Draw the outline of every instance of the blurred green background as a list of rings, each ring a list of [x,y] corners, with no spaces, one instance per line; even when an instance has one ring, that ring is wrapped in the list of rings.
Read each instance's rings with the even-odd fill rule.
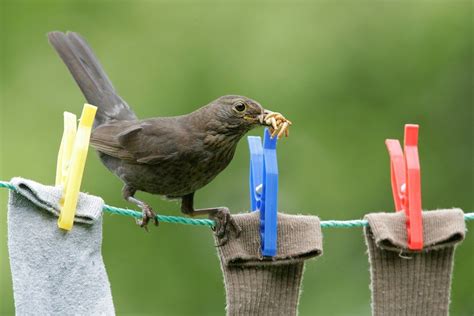
[[[292,137],[279,142],[280,181],[280,209],[285,212],[317,215],[324,219],[355,219],[373,211],[393,211],[388,158],[384,143],[385,138],[403,138],[404,123],[420,123],[423,209],[458,207],[473,212],[473,59],[472,1],[309,1],[305,2],[173,1],[1,1],[1,79],[0,180],[20,175],[49,185],[54,182],[56,157],[62,130],[62,111],[80,113],[84,98],[66,68],[46,41],[46,32],[53,30],[73,30],[81,33],[93,47],[119,92],[141,118],[185,114],[224,94],[242,94],[258,100],[264,106],[283,113],[294,122]],[[225,303],[223,283],[211,234],[207,228],[164,224],[148,233],[138,229],[131,218],[105,214],[103,252],[118,314],[193,315],[223,315]],[[324,234],[324,257],[307,263],[300,305],[300,315],[370,315],[369,267],[361,229],[325,229]],[[226,205],[234,212],[248,211],[248,148],[242,140],[232,164],[210,185],[197,193],[197,207]],[[474,315],[474,236],[468,233],[467,240],[457,249],[452,291],[451,315]],[[84,177],[83,190],[103,197],[108,204],[124,207],[134,207],[121,199],[121,183],[101,165],[95,153],[91,150]],[[14,313],[6,240],[7,191],[0,192],[0,314]],[[144,194],[138,194],[162,214],[179,215],[179,204]]]

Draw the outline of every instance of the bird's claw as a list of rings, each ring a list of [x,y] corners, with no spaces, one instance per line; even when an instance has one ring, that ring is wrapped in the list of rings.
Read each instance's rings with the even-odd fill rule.
[[[215,210],[216,211],[210,214],[210,219],[214,220],[216,224],[213,229],[218,240],[218,246],[223,246],[228,242],[231,231],[233,231],[237,239],[242,231],[241,227],[237,224],[235,220],[232,216],[228,208],[224,207],[220,207]]]
[[[148,226],[147,226],[150,220],[152,220],[155,226],[158,226],[159,224],[156,214],[149,205],[146,204],[141,207],[142,211],[142,218],[136,220],[137,224],[148,232]]]

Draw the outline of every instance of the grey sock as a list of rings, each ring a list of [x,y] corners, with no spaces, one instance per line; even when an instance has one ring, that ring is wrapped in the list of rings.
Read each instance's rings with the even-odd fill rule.
[[[231,237],[228,243],[218,248],[218,252],[224,276],[226,295],[227,315],[296,315],[304,265],[304,260],[318,256],[322,254],[322,235],[318,217],[278,214],[278,243],[277,256],[270,260],[264,260],[261,255],[260,245],[259,218],[259,212],[234,215],[235,221],[244,229],[238,239]]]
[[[8,246],[13,285],[16,315],[115,315],[114,308],[108,279],[101,254],[102,232],[102,199],[80,193],[74,226],[69,233],[58,228],[57,224],[61,192],[59,188],[45,186],[29,180],[14,178],[11,182],[20,190],[10,192],[8,215]]]
[[[370,224],[365,230],[366,241],[369,252],[370,269],[371,273],[372,315],[414,315],[428,315],[432,316],[449,314],[450,291],[454,249],[456,244],[460,243],[464,238],[466,229],[462,210],[457,209],[423,212],[423,228],[424,248],[422,252],[414,252],[407,249],[406,219],[404,212],[390,213],[377,213],[365,215]]]

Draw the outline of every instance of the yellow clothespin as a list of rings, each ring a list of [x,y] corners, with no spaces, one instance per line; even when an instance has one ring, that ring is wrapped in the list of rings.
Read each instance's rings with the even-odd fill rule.
[[[77,120],[76,115],[68,112],[64,112],[64,130],[62,138],[58,155],[57,165],[56,172],[56,178],[55,185],[65,187],[67,176],[68,165],[70,161],[73,146],[77,128],[76,125]]]
[[[75,121],[74,123],[74,129],[69,121],[74,117],[65,114],[65,129],[58,157],[58,163],[57,170],[60,170],[60,174],[56,176],[56,184],[63,184],[63,195],[60,202],[61,211],[58,221],[58,226],[63,229],[67,230],[71,230],[73,223],[84,169],[87,156],[91,131],[97,109],[97,107],[85,103],[77,131],[74,133],[69,130],[75,130]],[[70,148],[73,133],[75,135],[72,148]]]

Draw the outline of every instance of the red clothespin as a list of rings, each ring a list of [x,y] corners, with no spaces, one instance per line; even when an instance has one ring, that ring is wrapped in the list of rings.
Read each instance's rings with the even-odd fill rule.
[[[419,126],[414,124],[405,124],[404,147],[404,154],[398,140],[388,139],[385,141],[391,160],[391,175],[392,189],[396,211],[404,211],[406,215],[406,221],[408,241],[408,247],[412,250],[423,250],[423,233],[422,218],[420,168],[418,152],[418,132]]]

